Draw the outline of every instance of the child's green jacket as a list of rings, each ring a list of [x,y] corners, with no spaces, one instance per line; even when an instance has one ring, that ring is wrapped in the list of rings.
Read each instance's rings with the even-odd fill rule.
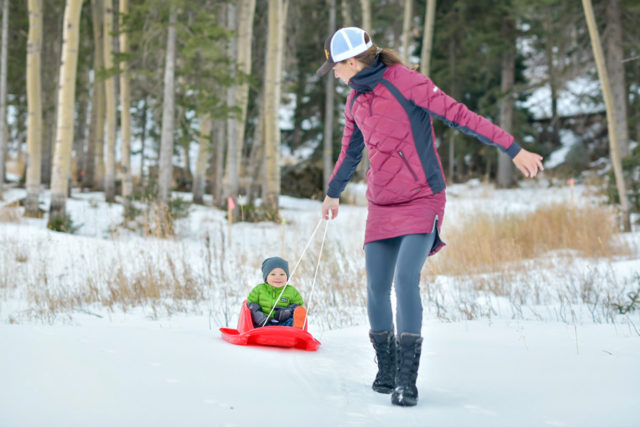
[[[249,295],[247,301],[249,303],[258,303],[261,307],[261,311],[267,316],[275,304],[276,299],[280,296],[276,307],[285,308],[291,304],[304,305],[303,299],[299,292],[292,286],[287,284],[281,297],[280,294],[283,290],[282,287],[278,288],[270,285],[267,283],[263,283],[256,286]],[[274,311],[269,318],[273,318],[275,311]]]

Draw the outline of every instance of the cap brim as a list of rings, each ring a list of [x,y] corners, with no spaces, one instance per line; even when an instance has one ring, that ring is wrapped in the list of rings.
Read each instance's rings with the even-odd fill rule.
[[[320,67],[319,67],[315,74],[318,76],[326,74],[328,72],[334,67],[335,63],[329,60],[328,60]]]

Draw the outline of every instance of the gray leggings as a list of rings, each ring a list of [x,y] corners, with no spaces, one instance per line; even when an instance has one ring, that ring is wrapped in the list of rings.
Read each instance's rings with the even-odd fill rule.
[[[392,284],[395,274],[395,289],[397,302],[396,321],[398,335],[404,332],[420,334],[422,323],[422,306],[419,287],[420,273],[437,235],[437,231],[427,234],[413,234],[382,240],[370,242],[365,245],[366,266],[368,282],[368,313],[371,331],[393,331],[394,327],[390,297]]]

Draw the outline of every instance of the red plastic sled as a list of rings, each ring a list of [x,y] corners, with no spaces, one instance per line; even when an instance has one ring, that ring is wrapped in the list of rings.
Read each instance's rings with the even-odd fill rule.
[[[295,348],[308,351],[316,351],[321,343],[308,333],[306,323],[303,330],[297,328],[285,326],[271,326],[258,328],[254,328],[251,316],[246,299],[242,305],[237,329],[225,328],[219,328],[224,340],[232,344],[239,345],[260,345],[282,347]]]

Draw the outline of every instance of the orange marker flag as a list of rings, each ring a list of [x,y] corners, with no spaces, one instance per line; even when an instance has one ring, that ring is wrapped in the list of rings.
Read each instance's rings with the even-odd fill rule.
[[[230,196],[228,199],[228,207],[231,211],[232,210],[235,208],[235,204],[232,198]]]

